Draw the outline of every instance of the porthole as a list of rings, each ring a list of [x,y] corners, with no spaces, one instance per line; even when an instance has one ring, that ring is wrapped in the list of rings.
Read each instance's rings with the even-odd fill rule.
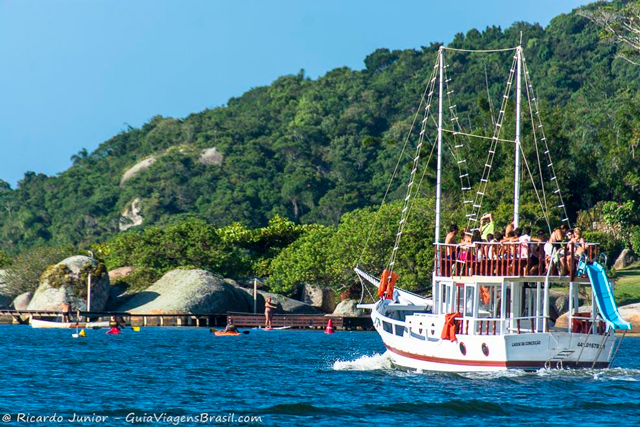
[[[482,347],[482,351],[484,355],[488,357],[489,355],[489,349],[485,342],[484,344],[483,342]]]
[[[462,341],[459,345],[460,352],[461,352],[463,356],[466,355],[466,347]]]

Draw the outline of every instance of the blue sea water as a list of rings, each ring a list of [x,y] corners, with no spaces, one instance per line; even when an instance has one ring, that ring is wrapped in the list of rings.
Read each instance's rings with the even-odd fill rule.
[[[412,373],[392,368],[377,334],[370,332],[339,332],[331,336],[315,331],[257,331],[238,337],[215,337],[206,329],[178,328],[146,328],[137,333],[129,329],[119,336],[107,336],[104,330],[89,330],[86,338],[72,339],[70,330],[34,330],[26,326],[0,326],[0,417],[6,425],[244,425],[316,426],[399,425],[407,426],[470,425],[640,425],[640,339],[626,338],[612,368],[606,370],[515,372],[483,374]],[[261,421],[238,422],[239,417],[259,416]],[[89,416],[82,422],[73,422],[74,417]],[[224,416],[235,420],[228,424]]]

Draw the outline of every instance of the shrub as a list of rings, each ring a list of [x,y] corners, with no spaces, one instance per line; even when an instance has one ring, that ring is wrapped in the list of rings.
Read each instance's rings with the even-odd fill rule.
[[[162,275],[155,270],[147,267],[138,267],[126,277],[116,279],[112,285],[124,285],[128,292],[138,292],[146,289],[158,280]]]
[[[606,254],[608,259],[608,266],[612,266],[615,261],[625,246],[624,240],[617,239],[608,233],[599,231],[584,231],[584,238],[587,242],[600,243],[599,251]]]
[[[6,270],[5,278],[7,291],[12,297],[28,291],[35,291],[39,284],[40,277],[46,269],[52,265],[57,263],[70,256],[74,255],[76,251],[72,248],[68,247],[61,248],[44,246],[26,250],[16,256],[11,264]]]
[[[634,252],[636,254],[640,254],[640,226],[634,226],[631,230],[629,239],[631,248]]]

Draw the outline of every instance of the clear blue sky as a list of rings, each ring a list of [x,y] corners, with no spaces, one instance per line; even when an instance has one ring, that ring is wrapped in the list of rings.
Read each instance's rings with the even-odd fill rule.
[[[435,1],[329,0],[313,1],[291,0],[272,1],[162,0],[0,0],[0,177],[14,186],[27,170],[54,175],[70,167],[70,156],[84,147],[92,151],[102,142],[126,128],[125,122],[137,128],[155,115],[180,117],[219,105],[253,87],[268,84],[282,74],[295,74],[301,69],[314,78],[340,65],[361,70],[366,55],[381,47],[392,49],[415,48],[437,41],[448,43],[456,33],[492,25],[507,27],[516,21],[538,22],[546,26],[552,17],[589,2],[577,0],[481,0]]]

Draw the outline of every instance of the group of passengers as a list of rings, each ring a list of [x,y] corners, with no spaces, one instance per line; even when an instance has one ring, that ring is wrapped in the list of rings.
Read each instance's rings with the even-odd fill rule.
[[[571,230],[564,224],[553,230],[548,238],[545,231],[539,230],[535,237],[531,236],[531,227],[515,227],[513,222],[509,223],[503,231],[495,231],[495,221],[491,213],[482,216],[479,229],[465,229],[461,241],[457,241],[459,229],[455,223],[451,225],[445,239],[445,258],[465,261],[470,248],[475,248],[476,260],[493,259],[527,259],[527,274],[534,275],[542,273],[546,268],[540,269],[541,260],[545,260],[545,265],[548,265],[555,249],[559,259],[562,275],[567,274],[568,260],[564,252],[566,244],[571,244],[574,260],[579,259],[586,249],[586,243],[582,235],[582,230],[578,227]],[[551,262],[553,270],[551,274],[557,271]],[[486,246],[481,243],[492,243]]]

